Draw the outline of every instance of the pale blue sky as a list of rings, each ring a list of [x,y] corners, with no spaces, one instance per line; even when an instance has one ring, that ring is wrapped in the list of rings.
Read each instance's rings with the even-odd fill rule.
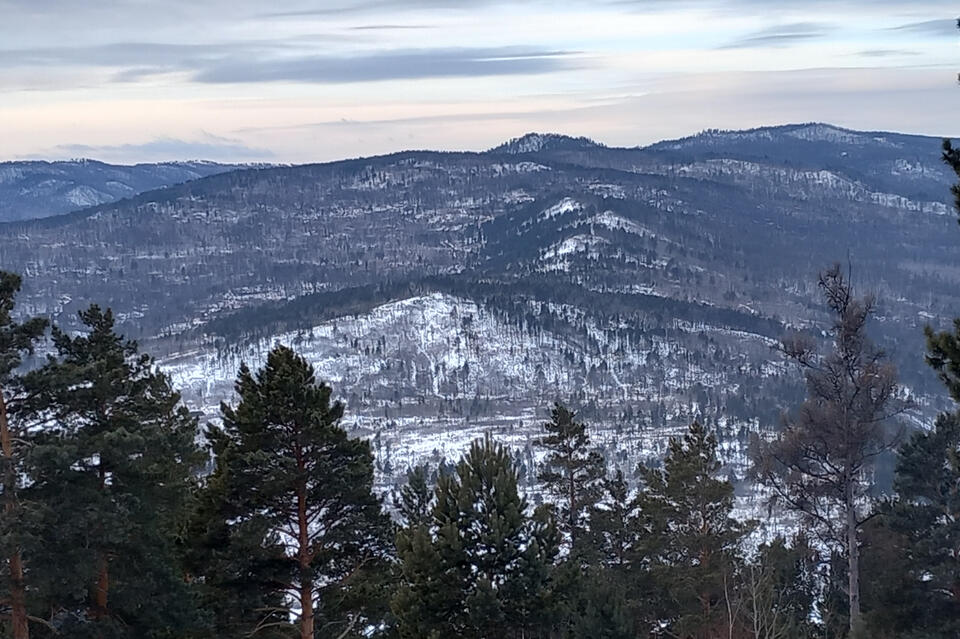
[[[553,0],[330,0],[267,2],[249,0],[0,0],[0,159],[88,156],[122,162],[199,158],[240,161],[310,162],[374,154],[409,148],[484,149],[531,130],[589,136],[607,144],[629,146],[690,134],[705,128],[737,128],[815,120],[851,127],[947,135],[960,135],[956,3],[939,1],[843,0]]]

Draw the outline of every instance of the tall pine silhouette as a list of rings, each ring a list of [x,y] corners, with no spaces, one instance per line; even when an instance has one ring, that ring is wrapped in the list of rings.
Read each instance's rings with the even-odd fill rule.
[[[473,443],[452,474],[441,476],[435,492],[435,503],[430,521],[398,536],[398,552],[401,563],[402,582],[392,602],[400,635],[405,639],[438,639],[448,637],[479,639],[490,637],[538,637],[537,632],[550,622],[546,617],[545,598],[549,589],[551,566],[557,551],[557,531],[551,517],[544,509],[531,515],[526,499],[518,494],[516,465],[504,447],[487,438]]]
[[[15,297],[21,287],[21,278],[16,274],[0,271],[0,495],[3,503],[0,521],[0,544],[4,558],[7,596],[3,597],[10,610],[10,634],[13,639],[28,639],[29,633],[23,553],[25,527],[23,522],[20,498],[20,478],[23,473],[23,449],[26,436],[25,428],[11,401],[20,395],[20,380],[16,373],[24,354],[32,352],[35,342],[42,336],[47,324],[44,319],[34,318],[18,324],[14,319]]]
[[[316,380],[312,366],[288,347],[278,346],[269,353],[265,366],[255,374],[244,364],[236,380],[237,405],[222,405],[223,425],[208,432],[217,456],[218,471],[229,483],[223,497],[230,502],[232,534],[247,534],[251,529],[262,531],[265,545],[280,544],[286,549],[287,562],[276,588],[296,600],[295,613],[301,639],[312,639],[316,636],[348,636],[371,622],[369,608],[355,596],[356,589],[382,566],[389,547],[391,527],[373,490],[373,459],[367,441],[350,438],[339,423],[344,409],[340,402],[331,402],[331,387]]]
[[[113,313],[93,306],[79,314],[86,331],[74,336],[54,328],[53,337],[57,353],[46,366],[25,376],[38,418],[44,420],[42,431],[33,438],[28,467],[34,481],[28,492],[42,521],[42,537],[32,550],[33,567],[48,610],[61,611],[50,623],[72,637],[165,637],[197,626],[196,612],[175,552],[175,538],[182,522],[180,518],[202,460],[195,443],[198,427],[163,374],[157,371],[152,359],[115,331]]]

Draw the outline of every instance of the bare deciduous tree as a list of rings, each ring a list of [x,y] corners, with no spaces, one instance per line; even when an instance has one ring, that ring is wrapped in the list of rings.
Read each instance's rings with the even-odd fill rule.
[[[848,588],[850,627],[854,633],[861,623],[859,527],[869,518],[868,500],[869,473],[876,458],[895,447],[901,434],[890,425],[890,418],[904,409],[906,404],[900,397],[896,369],[866,335],[866,325],[875,308],[873,296],[855,297],[838,264],[820,274],[819,283],[834,319],[830,332],[833,342],[831,351],[820,354],[814,340],[800,334],[782,339],[781,349],[785,356],[799,365],[804,372],[808,397],[798,410],[785,418],[785,427],[776,439],[760,446],[755,454],[755,470],[760,480],[772,489],[775,501],[801,515],[825,544],[845,552],[848,564]]]

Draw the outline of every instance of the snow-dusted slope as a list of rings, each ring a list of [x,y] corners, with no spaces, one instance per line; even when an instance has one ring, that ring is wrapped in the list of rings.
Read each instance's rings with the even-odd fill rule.
[[[528,330],[495,310],[469,300],[437,293],[382,305],[365,314],[328,321],[308,330],[281,334],[224,352],[205,350],[171,356],[161,363],[190,406],[215,419],[220,401],[232,401],[232,383],[242,361],[254,368],[262,364],[269,349],[278,343],[294,347],[314,365],[319,379],[329,382],[347,406],[347,425],[373,440],[382,484],[396,481],[403,470],[415,462],[455,461],[470,440],[490,431],[528,457],[534,454],[532,446],[551,400],[571,398],[577,390],[588,393],[600,410],[591,422],[594,440],[605,447],[611,464],[631,470],[638,461],[660,457],[670,435],[681,432],[694,416],[709,419],[724,437],[724,455],[738,474],[743,471],[743,434],[759,425],[724,417],[714,422],[696,388],[712,387],[717,393],[738,392],[738,367],[693,363],[687,345],[689,339],[703,340],[707,327],[680,327],[671,338],[650,337],[633,342],[616,336],[615,328],[584,323],[584,331],[573,334]],[[753,340],[755,354],[762,358],[769,344],[764,338],[713,331],[723,340],[733,338],[744,345]],[[530,311],[577,321],[577,309],[533,304]],[[785,370],[775,361],[758,371],[759,378],[782,376]],[[609,409],[630,410],[612,420]]]
[[[53,162],[28,161],[0,162],[0,222],[20,220],[52,216],[133,196],[144,191],[160,188],[235,169],[238,165],[228,165],[209,162],[173,162],[131,165],[113,165],[91,160],[72,160]]]
[[[662,452],[668,437],[700,418],[721,437],[724,455],[739,475],[744,445],[753,433],[775,427],[781,410],[799,403],[803,384],[778,361],[769,341],[789,329],[815,330],[828,324],[815,274],[837,260],[852,261],[858,290],[878,292],[878,316],[870,331],[898,364],[902,380],[919,396],[916,420],[928,419],[947,401],[935,376],[923,363],[923,325],[953,316],[960,307],[960,247],[949,207],[952,176],[939,161],[939,140],[914,136],[850,132],[823,125],[794,125],[742,132],[717,132],[643,149],[610,148],[565,136],[530,135],[485,153],[409,152],[323,164],[223,173],[71,215],[0,226],[2,265],[27,275],[19,306],[26,313],[46,313],[70,331],[77,310],[94,301],[114,308],[122,330],[160,354],[190,403],[214,416],[217,403],[228,396],[241,359],[255,366],[277,340],[304,351],[347,404],[350,425],[372,440],[384,483],[419,457],[456,459],[469,439],[489,429],[516,445],[531,469],[532,443],[551,400],[563,399],[579,410],[615,464],[630,471],[636,460]],[[79,187],[69,195],[74,203],[94,201],[96,195]],[[0,165],[0,181],[15,179],[18,169]]]

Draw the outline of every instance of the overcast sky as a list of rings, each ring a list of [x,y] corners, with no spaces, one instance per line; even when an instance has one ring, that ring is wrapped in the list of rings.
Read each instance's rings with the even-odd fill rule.
[[[85,157],[124,162],[201,158],[225,161],[308,162],[369,155],[410,148],[480,150],[532,130],[587,136],[611,145],[632,146],[690,134],[706,128],[739,128],[818,120],[853,128],[958,136],[960,129],[957,2],[916,0],[515,0],[63,0],[0,0],[0,159]]]

